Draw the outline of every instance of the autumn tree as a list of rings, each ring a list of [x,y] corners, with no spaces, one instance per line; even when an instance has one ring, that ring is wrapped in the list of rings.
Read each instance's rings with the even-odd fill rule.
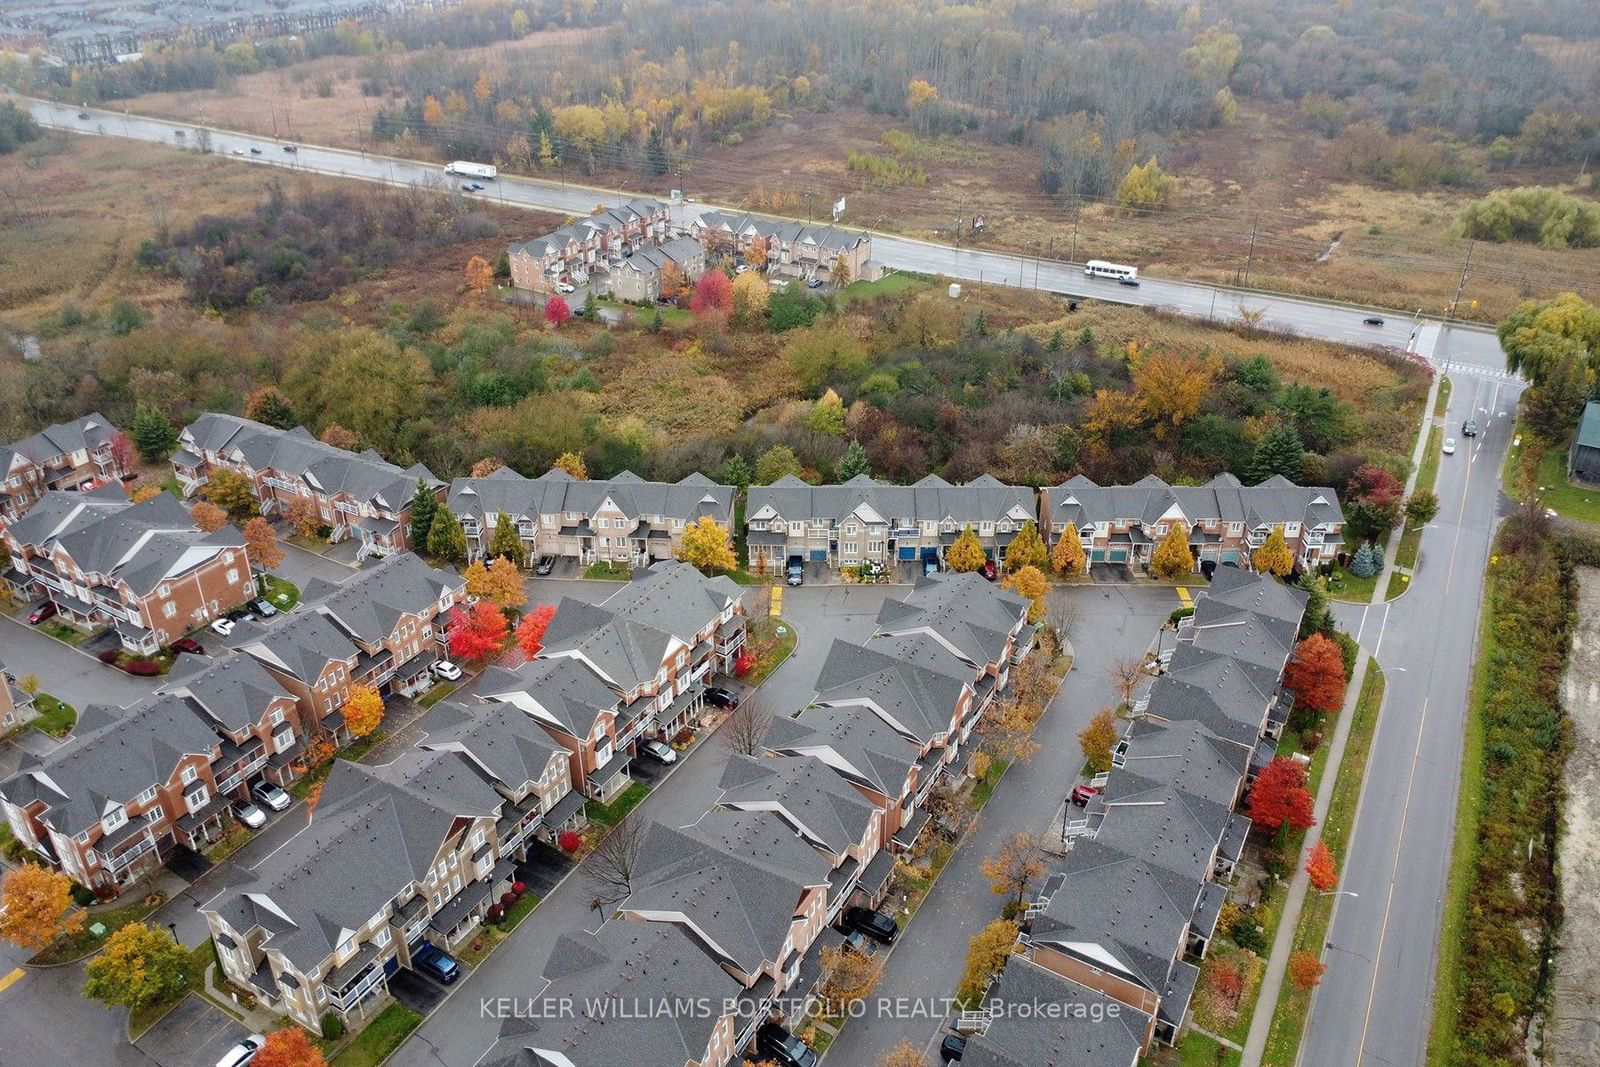
[[[829,388],[815,403],[807,420],[807,426],[812,432],[833,437],[843,437],[845,430],[846,412],[843,400],[835,390]]]
[[[1156,159],[1153,155],[1144,165],[1133,164],[1118,186],[1116,194],[1118,202],[1122,207],[1132,210],[1146,210],[1162,206],[1168,198],[1175,183],[1174,179],[1163,172]]]
[[[125,475],[132,473],[136,469],[137,450],[128,433],[119,430],[113,435],[110,447],[112,461],[116,470]]]
[[[330,423],[323,431],[319,438],[324,444],[347,451],[354,450],[358,443],[358,439],[353,432],[337,423]]]
[[[71,879],[66,875],[32,862],[27,862],[7,872],[0,882],[0,937],[25,951],[36,952],[47,947],[59,938],[75,933],[83,927],[83,913],[75,909],[71,894]]]
[[[1109,660],[1106,669],[1114,689],[1117,693],[1122,707],[1131,707],[1134,694],[1146,674],[1145,659],[1137,655],[1125,655]]]
[[[1245,986],[1245,976],[1234,953],[1222,954],[1213,953],[1204,961],[1198,983],[1197,996],[1206,1004],[1213,1017],[1228,1018],[1241,1001]]]
[[[870,995],[882,975],[884,954],[867,955],[841,945],[831,946],[822,948],[820,963],[823,977],[816,989],[828,1005],[828,1014],[843,1014],[849,1005]]]
[[[496,456],[486,456],[476,461],[470,469],[469,476],[475,479],[486,478],[505,467],[504,460]]]
[[[271,571],[282,563],[285,553],[279,545],[274,528],[266,518],[257,515],[244,525],[243,533],[246,543],[247,556],[258,571]]]
[[[1284,672],[1284,685],[1295,695],[1296,706],[1327,714],[1337,713],[1343,706],[1347,687],[1342,651],[1337,643],[1321,633],[1314,633],[1297,644],[1292,657]]]
[[[1083,573],[1087,565],[1087,558],[1075,523],[1068,522],[1051,551],[1051,567],[1060,575],[1069,576]]]
[[[1049,554],[1033,520],[1027,520],[1007,549],[1003,562],[1007,571],[1015,572],[1025,567],[1031,567],[1042,571],[1049,566]]]
[[[323,521],[317,506],[313,500],[297,496],[286,504],[283,511],[284,519],[295,533],[304,538],[313,538],[322,527]]]
[[[131,503],[137,504],[145,502],[159,496],[163,490],[161,486],[154,484],[146,484],[135,487],[129,494],[129,499]]]
[[[574,452],[564,452],[555,459],[553,467],[563,471],[575,480],[580,481],[588,480],[588,474],[583,459]]]
[[[1328,968],[1314,952],[1303,950],[1290,955],[1287,972],[1293,986],[1302,992],[1311,990],[1320,984],[1321,978]]]
[[[430,554],[438,559],[449,562],[458,561],[466,556],[467,546],[465,531],[456,515],[447,507],[438,507],[428,533],[427,549]]]
[[[526,566],[528,553],[521,536],[511,515],[505,512],[499,512],[487,554],[492,558],[510,561],[514,568]]]
[[[245,475],[226,469],[215,469],[210,472],[206,486],[202,491],[202,496],[225,511],[231,520],[241,522],[258,513],[257,505],[253,495],[253,485]]]
[[[244,413],[244,417],[266,425],[286,430],[295,428],[299,423],[289,399],[277,387],[268,385],[256,389],[247,398]]]
[[[526,586],[520,569],[509,557],[501,556],[493,559],[488,568],[487,575],[488,580],[487,593],[489,599],[504,609],[517,609],[527,602]]]
[[[202,531],[208,533],[217,531],[228,523],[228,515],[223,509],[207,500],[203,499],[195,502],[191,509],[191,517],[195,526]]]
[[[1436,492],[1430,489],[1416,489],[1407,500],[1404,509],[1406,520],[1409,526],[1420,527],[1430,522],[1437,516],[1439,509],[1439,499]]]
[[[762,274],[752,270],[738,276],[733,282],[731,293],[733,315],[736,321],[748,325],[757,325],[763,321],[770,299],[771,288]]]
[[[501,608],[489,600],[481,600],[468,610],[453,609],[449,618],[448,641],[451,654],[454,658],[474,664],[486,662],[505,648],[509,635],[509,623]]]
[[[685,528],[678,558],[696,567],[703,573],[709,575],[717,571],[731,571],[737,569],[737,562],[728,533],[710,516],[702,516]]]
[[[1328,892],[1334,889],[1338,882],[1338,874],[1336,862],[1331,850],[1323,840],[1319,839],[1309,852],[1305,868],[1313,888],[1319,892]]]
[[[996,854],[983,860],[981,867],[995,894],[1010,897],[1019,907],[1024,903],[1027,889],[1046,873],[1046,856],[1040,837],[1034,833],[1023,831],[1004,841]]]
[[[480,256],[474,255],[468,260],[464,271],[467,287],[471,290],[477,292],[484,292],[491,286],[493,279],[493,268],[487,260]]]
[[[1373,464],[1366,464],[1357,470],[1347,486],[1345,510],[1348,529],[1357,537],[1382,541],[1399,522],[1403,506],[1403,485],[1391,471]]]
[[[926,1061],[922,1050],[908,1039],[903,1039],[885,1054],[879,1063],[878,1067],[925,1067]]]
[[[544,309],[544,316],[547,323],[554,327],[558,328],[571,319],[571,310],[567,302],[562,296],[557,295],[551,297],[547,302]]]
[[[708,270],[695,282],[691,302],[691,309],[697,316],[726,313],[731,310],[733,301],[732,286],[725,273],[720,270]]]
[[[1042,747],[1032,736],[1038,720],[1039,709],[1010,699],[981,719],[978,726],[980,754],[1010,763],[1027,763]],[[974,775],[981,778],[987,775],[977,773],[975,768]]]
[[[799,476],[804,472],[794,450],[786,445],[778,444],[769,448],[758,457],[755,469],[755,483],[766,485],[777,481],[786,476]]]
[[[1286,542],[1283,526],[1274,526],[1264,543],[1252,553],[1251,560],[1253,567],[1259,572],[1273,575],[1282,578],[1290,574],[1294,568],[1294,557]]]
[[[371,686],[358,684],[350,687],[347,699],[342,711],[351,734],[358,738],[370,735],[381,723],[384,712],[384,703],[377,689]]]
[[[265,1042],[251,1062],[251,1067],[326,1067],[326,1061],[319,1047],[314,1044],[306,1031],[297,1026],[287,1026],[267,1034]]]
[[[1080,748],[1089,766],[1090,771],[1095,774],[1105,773],[1111,769],[1113,751],[1120,738],[1114,714],[1110,708],[1102,708],[1078,736]]]
[[[1180,579],[1193,571],[1193,558],[1189,544],[1189,530],[1183,522],[1175,520],[1151,556],[1151,572],[1154,577],[1162,579]]]
[[[956,995],[963,1004],[973,1005],[983,997],[993,976],[1003,969],[1009,956],[1017,951],[1018,924],[1009,920],[997,918],[970,939],[964,973]]]
[[[516,642],[526,658],[530,660],[536,658],[541,649],[545,634],[556,613],[556,606],[548,604],[541,604],[523,618],[516,628],[515,635]]]
[[[1171,439],[1185,422],[1197,415],[1214,393],[1215,382],[1224,367],[1216,356],[1193,356],[1170,350],[1145,353],[1134,361],[1131,370],[1135,395],[1147,418],[1153,421],[1156,438],[1163,440]]]
[[[142,922],[134,922],[122,927],[108,937],[101,952],[87,964],[84,995],[109,1005],[138,1009],[156,1001],[170,999],[183,992],[188,953],[165,928],[154,928]]]
[[[1047,599],[1049,591],[1049,581],[1043,572],[1034,566],[1026,566],[1002,580],[1002,586],[1026,598],[1031,602],[1026,616],[1029,623],[1038,623],[1043,619],[1047,608]]]
[[[828,279],[830,284],[836,289],[841,289],[849,285],[852,280],[852,272],[849,262],[843,253],[839,253],[833,261],[829,271]]]
[[[1305,831],[1315,824],[1313,799],[1306,786],[1307,772],[1305,765],[1286,757],[1279,757],[1271,761],[1261,772],[1251,790],[1247,814],[1255,826],[1275,832],[1286,825],[1295,831]]]
[[[761,690],[757,689],[745,695],[729,713],[718,733],[720,740],[735,754],[760,758],[766,751],[765,740],[774,718],[772,709],[762,695]]]
[[[946,562],[952,570],[963,573],[976,571],[986,564],[988,557],[973,528],[968,524],[946,551]]]

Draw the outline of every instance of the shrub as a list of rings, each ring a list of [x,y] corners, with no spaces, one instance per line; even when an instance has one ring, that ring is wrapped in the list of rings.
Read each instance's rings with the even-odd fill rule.
[[[1247,913],[1234,922],[1229,931],[1232,940],[1241,947],[1260,955],[1265,953],[1267,946],[1265,938],[1253,916]]]
[[[81,907],[87,907],[95,903],[98,898],[93,891],[75,882],[71,887],[70,891],[73,901]]]
[[[328,1011],[322,1016],[320,1022],[321,1034],[324,1040],[332,1041],[342,1036],[345,1028],[342,1020],[336,1012]]]
[[[516,894],[509,892],[505,892],[500,899],[500,903],[503,908],[508,908],[516,902],[517,898]]]
[[[558,845],[564,852],[573,853],[578,849],[581,843],[581,836],[573,830],[565,830],[558,836]]]
[[[137,659],[126,662],[121,668],[125,673],[138,676],[155,676],[160,674],[161,668],[159,663],[146,659]]]
[[[516,881],[512,887],[512,891],[519,899],[526,891],[526,884],[521,881]]]
[[[115,664],[120,652],[114,648],[103,650],[97,654],[97,659],[101,662],[107,664]]]
[[[504,908],[497,903],[490,906],[487,912],[488,921],[492,923],[500,923],[504,915]]]

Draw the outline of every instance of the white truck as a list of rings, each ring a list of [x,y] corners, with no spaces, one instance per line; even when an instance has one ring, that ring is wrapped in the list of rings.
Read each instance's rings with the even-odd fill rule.
[[[455,161],[446,165],[445,170],[446,175],[468,177],[483,180],[494,180],[498,173],[496,166],[466,161]]]

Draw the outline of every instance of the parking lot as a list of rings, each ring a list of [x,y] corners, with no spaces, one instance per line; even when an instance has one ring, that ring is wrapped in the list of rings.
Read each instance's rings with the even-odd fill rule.
[[[247,1029],[201,996],[192,993],[134,1043],[139,1050],[161,1067],[212,1067],[234,1043],[250,1033]]]

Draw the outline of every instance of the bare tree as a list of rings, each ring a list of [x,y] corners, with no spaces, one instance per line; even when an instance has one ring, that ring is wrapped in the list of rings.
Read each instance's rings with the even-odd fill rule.
[[[1077,596],[1066,595],[1070,590],[1057,589],[1047,601],[1045,620],[1046,624],[1060,642],[1071,643],[1079,627],[1081,615]]]
[[[733,710],[718,733],[722,741],[732,752],[742,755],[759,757],[765,753],[765,739],[773,720],[773,715],[765,700],[756,691],[746,695]]]
[[[617,825],[598,846],[585,863],[585,873],[598,901],[607,906],[620,902],[632,892],[632,883],[649,826],[648,820],[630,815]]]
[[[1107,670],[1122,705],[1131,706],[1134,694],[1145,671],[1144,659],[1139,656],[1124,656],[1112,660],[1108,665]]]

